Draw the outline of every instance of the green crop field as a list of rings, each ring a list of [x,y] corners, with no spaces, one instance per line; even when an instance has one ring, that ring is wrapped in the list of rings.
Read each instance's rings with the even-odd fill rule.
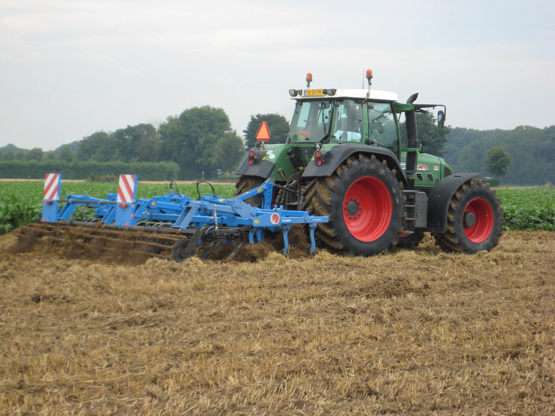
[[[555,231],[555,188],[518,188],[514,189],[501,188],[496,191],[501,200],[504,210],[505,230],[542,230]],[[26,182],[0,182],[0,235],[8,232],[20,226],[40,219],[42,207],[43,182],[36,181]],[[118,183],[80,182],[64,182],[62,188],[62,198],[69,194],[78,195],[87,195],[99,198],[105,198],[107,193],[117,193]],[[137,198],[147,198],[157,195],[162,195],[169,192],[169,187],[167,183],[152,184],[139,183]],[[235,189],[234,185],[215,185],[216,194],[228,198],[234,194]],[[193,198],[197,197],[196,185],[179,185],[179,191]],[[207,185],[201,185],[200,190],[203,195],[212,192]]]
[[[496,191],[502,201],[502,205],[504,209],[504,220],[505,218],[504,230],[522,230],[526,231],[541,230],[555,231],[555,188],[527,188],[505,189],[501,188]]]

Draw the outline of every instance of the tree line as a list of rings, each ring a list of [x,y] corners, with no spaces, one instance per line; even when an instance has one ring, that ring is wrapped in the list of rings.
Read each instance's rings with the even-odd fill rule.
[[[270,143],[285,143],[289,132],[289,122],[284,116],[277,114],[253,114],[241,138],[232,128],[229,118],[223,109],[205,106],[190,108],[175,116],[171,116],[157,126],[144,123],[119,129],[113,132],[98,131],[80,140],[64,145],[53,151],[44,152],[39,148],[24,150],[11,145],[0,148],[0,163],[5,165],[0,171],[0,176],[10,169],[6,162],[22,162],[10,168],[23,172],[25,163],[37,169],[38,164],[48,163],[51,168],[56,161],[73,176],[85,174],[87,169],[94,166],[111,172],[97,171],[91,173],[96,175],[111,174],[113,169],[104,164],[116,164],[120,168],[125,164],[148,163],[174,163],[170,165],[148,168],[142,165],[148,172],[160,172],[165,177],[175,175],[174,179],[212,179],[222,172],[232,173],[248,150],[254,146],[258,129],[263,121],[267,121],[271,135]],[[433,113],[418,113],[417,124],[420,140],[425,139],[424,151],[444,158],[453,165],[455,172],[481,172],[483,176],[496,176],[502,180],[502,184],[527,185],[541,185],[555,182],[555,125],[542,129],[523,125],[512,130],[479,130],[449,126],[442,129],[438,128]],[[406,141],[406,130],[403,122],[400,127],[402,139]],[[70,170],[69,166],[85,162],[89,163]],[[25,177],[31,177],[30,173],[20,173]]]
[[[426,143],[423,147],[426,152],[442,157],[453,166],[455,172],[477,172],[488,179],[491,184],[530,186],[555,185],[555,126],[540,128],[529,126],[519,126],[511,130],[480,130],[449,126],[441,129],[436,126],[436,121],[432,113],[418,113],[417,118],[417,124],[419,139],[426,139]],[[401,124],[401,137],[406,140],[406,128]]]
[[[160,173],[160,181],[170,175],[174,175],[173,179],[198,179],[202,177],[211,179],[224,172],[232,173],[246,153],[246,149],[254,145],[256,132],[261,122],[265,120],[269,122],[272,136],[271,143],[285,142],[287,136],[289,123],[285,117],[275,114],[253,115],[242,138],[233,130],[228,116],[223,109],[205,106],[189,108],[178,115],[169,117],[157,127],[144,123],[119,129],[113,132],[98,131],[77,142],[61,146],[54,151],[45,152],[39,148],[28,150],[20,149],[13,145],[8,145],[0,150],[0,177],[35,177],[42,167],[64,172],[67,178],[85,178],[91,175],[112,175],[115,167],[131,172],[137,169],[147,173],[148,179],[152,180],[152,172]]]
[[[463,128],[451,128],[445,148],[445,158],[454,165],[456,171],[491,173],[495,174],[492,170],[499,169],[499,158],[509,159],[509,163],[504,170],[497,170],[503,177],[500,184],[529,186],[551,184],[555,184],[555,126],[540,128],[528,126],[520,126],[510,130],[479,130]],[[488,160],[492,154],[498,154],[495,164]]]

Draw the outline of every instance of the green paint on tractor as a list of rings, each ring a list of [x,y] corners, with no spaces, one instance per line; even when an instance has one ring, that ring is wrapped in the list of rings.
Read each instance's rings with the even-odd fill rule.
[[[358,255],[374,255],[387,251],[391,246],[416,247],[426,232],[431,232],[443,250],[473,253],[495,247],[501,234],[502,210],[494,191],[477,180],[479,173],[456,173],[443,158],[426,153],[425,138],[418,138],[416,114],[434,110],[439,129],[444,127],[446,112],[445,105],[415,103],[419,94],[414,94],[404,103],[400,103],[395,93],[371,89],[372,72],[367,71],[368,89],[309,89],[313,76],[307,76],[307,89],[290,89],[290,98],[296,102],[287,144],[258,144],[249,153],[235,173],[242,175],[237,185],[238,194],[257,186],[269,178],[275,180],[276,188],[270,205],[295,210],[308,210],[312,215],[329,216],[329,222],[318,226],[316,233],[319,244]],[[401,134],[401,125],[407,133]]]

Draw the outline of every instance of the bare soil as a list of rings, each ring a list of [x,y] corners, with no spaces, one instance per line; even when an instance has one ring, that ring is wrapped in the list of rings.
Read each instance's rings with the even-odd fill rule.
[[[140,231],[105,229],[101,226],[70,226],[66,225],[34,223],[20,228],[14,233],[18,240],[7,250],[12,254],[34,251],[67,259],[95,260],[103,263],[133,265],[143,264],[152,257],[171,259],[171,249],[176,242],[187,237],[173,233],[148,233]],[[255,244],[245,244],[233,257],[234,262],[256,262],[275,252],[283,253],[285,247],[283,234],[276,233]],[[308,233],[301,224],[293,224],[289,232],[289,248],[286,256],[291,259],[309,258],[311,245]],[[200,258],[219,261],[227,261],[236,246],[229,244],[221,244],[206,257],[202,255],[209,247],[212,240],[208,240],[196,250]],[[152,244],[165,247],[152,247]]]
[[[153,258],[140,265],[101,262],[102,258],[74,259],[44,249],[11,254],[17,239],[14,232],[0,238],[0,414],[151,415],[272,415],[357,415],[361,414],[468,415],[555,415],[555,232],[505,232],[498,247],[491,252],[472,255],[442,253],[427,236],[423,244],[413,251],[396,250],[370,259],[320,252],[311,257],[301,254],[285,258],[276,252],[279,243],[246,247],[249,258],[243,262],[187,260],[180,264]],[[299,254],[306,248],[301,234],[290,238]]]

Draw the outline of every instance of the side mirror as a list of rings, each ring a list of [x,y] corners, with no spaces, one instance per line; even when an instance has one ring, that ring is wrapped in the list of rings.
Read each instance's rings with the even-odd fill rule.
[[[444,111],[440,110],[439,112],[438,110],[437,120],[438,126],[439,128],[443,128],[445,123],[445,115]]]

